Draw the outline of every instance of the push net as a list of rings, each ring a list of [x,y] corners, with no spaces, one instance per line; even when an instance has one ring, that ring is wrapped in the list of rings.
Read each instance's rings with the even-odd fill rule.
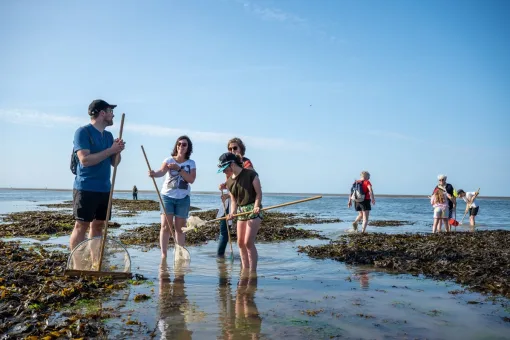
[[[99,236],[94,238],[83,241],[72,251],[67,264],[67,269],[72,270],[97,271],[108,272],[131,272],[131,260],[127,250],[119,241],[107,237],[105,243],[102,263],[100,269],[99,266],[102,238],[103,237]]]

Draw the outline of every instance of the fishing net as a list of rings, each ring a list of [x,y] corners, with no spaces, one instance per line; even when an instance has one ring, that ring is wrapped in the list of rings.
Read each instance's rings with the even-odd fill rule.
[[[181,229],[184,233],[194,230],[198,227],[200,227],[206,224],[207,222],[196,216],[189,216],[186,222],[186,227]]]
[[[185,266],[190,263],[191,260],[189,251],[184,247],[179,245],[175,245],[174,250],[174,263],[178,263],[182,266]]]
[[[111,238],[107,238],[105,243],[101,268],[99,268],[99,264],[101,249],[102,237],[99,236],[94,238],[85,240],[78,245],[71,253],[68,260],[67,267],[68,270],[98,271],[107,272],[122,272],[131,273],[131,260],[127,249],[118,241]]]

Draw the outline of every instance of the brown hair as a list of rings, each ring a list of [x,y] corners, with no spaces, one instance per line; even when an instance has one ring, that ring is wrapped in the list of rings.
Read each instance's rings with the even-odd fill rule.
[[[370,173],[367,171],[363,171],[360,173],[360,177],[362,177],[366,180],[369,180],[370,178]]]
[[[240,148],[240,152],[241,156],[244,156],[246,151],[246,148],[244,144],[240,138],[235,137],[231,139],[230,139],[227,144],[227,150],[231,143],[233,143],[237,144]]]
[[[437,189],[434,194],[435,195],[435,199],[436,203],[443,204],[445,203],[445,196],[443,190],[439,189]]]
[[[174,147],[171,156],[176,156],[178,152],[177,151],[177,146],[179,141],[184,139],[187,141],[188,145],[187,150],[185,155],[185,159],[188,160],[193,151],[193,146],[191,141],[189,137],[185,135],[178,137],[174,145]]]

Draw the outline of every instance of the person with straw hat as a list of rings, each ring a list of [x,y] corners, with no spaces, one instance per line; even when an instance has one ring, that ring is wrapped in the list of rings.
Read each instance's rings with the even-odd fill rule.
[[[228,220],[232,220],[235,213],[251,212],[252,213],[237,217],[237,237],[241,260],[242,268],[248,269],[251,272],[256,272],[258,260],[258,253],[255,244],[255,239],[260,227],[262,219],[262,193],[261,184],[257,173],[253,170],[243,168],[243,163],[241,157],[229,152],[222,154],[219,158],[218,173],[223,172],[228,178],[226,186],[230,194],[231,204],[231,208],[228,216]]]

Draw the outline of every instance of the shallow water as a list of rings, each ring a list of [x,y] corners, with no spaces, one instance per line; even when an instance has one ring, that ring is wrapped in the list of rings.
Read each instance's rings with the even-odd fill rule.
[[[317,240],[301,240],[293,242],[258,244],[259,256],[258,280],[239,280],[240,261],[234,244],[235,260],[218,261],[215,256],[217,242],[189,248],[192,260],[188,268],[175,269],[172,261],[162,265],[158,249],[144,251],[139,248],[129,248],[132,262],[132,272],[145,275],[150,281],[138,286],[132,286],[100,306],[113,306],[125,316],[124,321],[109,320],[113,338],[139,337],[148,339],[154,330],[157,338],[201,339],[258,338],[278,339],[284,337],[304,339],[354,338],[381,339],[389,338],[466,339],[510,339],[510,324],[502,319],[510,316],[510,300],[502,298],[492,298],[476,293],[450,294],[464,288],[451,282],[437,281],[418,276],[386,273],[368,268],[352,267],[336,261],[312,259],[296,251],[298,245],[314,245],[326,242]],[[369,232],[374,230],[384,232],[430,232],[431,212],[428,200],[416,198],[379,198],[372,214],[374,219],[409,220],[417,223],[403,227],[369,228]],[[323,199],[289,207],[280,211],[316,213],[323,217],[337,217],[347,222],[301,227],[320,230],[327,236],[333,238],[348,231],[354,212],[346,209],[346,197],[325,197]],[[28,210],[45,209],[40,203],[57,203],[71,199],[71,192],[39,191],[0,191],[0,213]],[[480,215],[477,221],[486,229],[510,229],[510,201],[480,199]],[[121,230],[159,221],[158,212],[146,212],[134,217],[117,218],[114,211],[113,220],[122,224]],[[219,200],[215,195],[193,195],[192,205],[205,209],[217,208]],[[265,196],[264,206],[300,199],[304,196]],[[68,237],[59,237],[42,242],[68,244]],[[135,303],[134,296],[141,293],[149,295],[150,300]],[[125,326],[128,318],[139,321],[140,325]],[[139,194],[140,199],[157,199],[156,195]],[[115,194],[115,198],[130,198],[130,194]],[[127,329],[133,329],[133,336]]]

